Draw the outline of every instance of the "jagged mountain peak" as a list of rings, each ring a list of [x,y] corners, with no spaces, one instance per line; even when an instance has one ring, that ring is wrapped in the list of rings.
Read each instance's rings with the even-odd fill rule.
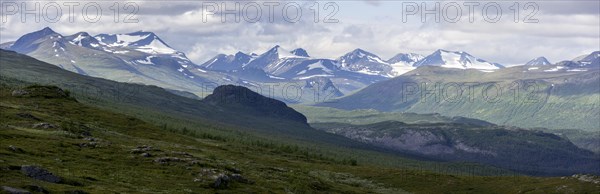
[[[297,48],[293,50],[292,49],[291,53],[297,56],[308,57],[310,57],[305,49],[299,48]]]
[[[287,58],[289,58],[308,57],[308,56],[307,52],[303,49],[300,48],[290,51],[284,48],[279,45],[276,45],[270,49],[266,52],[261,55],[261,57],[264,56],[276,57],[280,59]]]
[[[10,50],[13,50],[22,53],[27,53],[32,51],[36,49],[38,44],[39,44],[47,39],[52,39],[56,41],[57,41],[63,38],[63,36],[55,31],[48,27],[43,28],[43,29],[33,32],[27,34],[22,36],[18,39],[15,42],[10,48]]]
[[[72,35],[70,36],[79,36],[88,37],[92,37],[89,33],[85,32],[81,31],[83,32],[79,32]]]
[[[139,31],[128,33],[127,33],[128,35],[137,36],[151,36],[158,37],[154,32],[139,30]]]
[[[367,56],[376,56],[376,55],[370,52],[364,50],[360,48],[356,48],[356,49],[346,54],[346,56],[348,56],[352,55],[356,56],[360,58]]]
[[[220,71],[228,71],[239,70],[245,65],[252,60],[254,56],[249,55],[240,51],[233,55],[219,54],[199,66],[205,69]]]
[[[383,60],[378,56],[372,53],[359,48],[358,48],[342,56],[337,59],[338,63],[338,67],[343,70],[361,73],[371,75],[378,75],[386,77],[393,77],[394,75],[393,69],[387,62]]]
[[[56,32],[49,27],[46,27],[41,30],[36,32],[40,32],[46,34],[57,34],[57,32]]]
[[[538,57],[531,60],[524,65],[529,66],[536,66],[547,65],[551,65],[552,63],[548,61],[545,57],[541,56],[542,57]]]
[[[392,64],[400,62],[404,62],[411,65],[416,62],[424,58],[424,56],[419,54],[413,53],[400,53],[391,58],[387,61],[388,63]]]
[[[251,56],[243,52],[239,51],[234,55],[237,56]]]

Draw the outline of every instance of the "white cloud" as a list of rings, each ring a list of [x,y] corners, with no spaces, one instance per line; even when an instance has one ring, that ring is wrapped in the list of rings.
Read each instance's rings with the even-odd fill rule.
[[[545,56],[553,62],[571,58],[600,49],[600,12],[598,2],[538,2],[541,11],[536,15],[540,22],[536,24],[514,23],[507,14],[499,23],[487,23],[480,17],[476,17],[476,22],[470,23],[465,18],[458,23],[421,23],[418,17],[407,23],[402,23],[399,2],[384,1],[344,3],[337,16],[341,23],[314,23],[310,9],[312,2],[300,2],[304,10],[302,20],[294,24],[285,22],[280,15],[274,23],[266,21],[266,9],[263,9],[263,21],[255,23],[235,22],[221,23],[219,16],[211,16],[206,23],[202,21],[202,9],[200,2],[147,2],[139,1],[140,11],[137,17],[140,23],[114,23],[108,12],[99,23],[87,23],[78,14],[74,23],[65,22],[53,23],[21,23],[19,16],[9,17],[7,23],[0,24],[1,42],[15,40],[22,35],[48,26],[65,35],[83,31],[93,34],[104,33],[123,33],[141,30],[153,31],[173,47],[186,53],[196,63],[202,63],[219,53],[233,54],[238,51],[262,53],[277,44],[289,49],[300,47],[305,48],[311,56],[335,58],[356,48],[362,48],[377,54],[384,58],[388,58],[400,52],[413,52],[423,54],[428,54],[439,48],[454,50],[463,50],[487,60],[508,64],[523,63],[536,56]],[[107,8],[114,2],[102,1],[102,6]],[[328,13],[321,9],[321,18]]]

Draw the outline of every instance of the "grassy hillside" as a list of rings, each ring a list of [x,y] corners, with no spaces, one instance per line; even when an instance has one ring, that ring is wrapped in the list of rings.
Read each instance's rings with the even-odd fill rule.
[[[397,121],[414,124],[429,123],[458,123],[473,124],[485,126],[494,125],[491,123],[480,120],[461,117],[447,117],[436,113],[430,114],[403,113],[397,112],[383,112],[372,109],[367,109],[345,110],[326,107],[294,105],[292,107],[305,115],[310,123],[343,123],[360,125],[367,124],[371,124],[386,121]]]
[[[18,85],[35,83],[40,84],[55,85],[68,90],[82,103],[113,111],[138,117],[156,124],[180,129],[185,127],[190,128],[197,126],[219,126],[211,128],[234,128],[249,133],[260,134],[268,138],[281,137],[305,141],[324,142],[350,147],[363,146],[343,138],[313,129],[302,123],[293,122],[283,119],[266,117],[238,109],[229,109],[202,102],[198,100],[180,96],[155,86],[123,83],[80,75],[14,52],[0,50],[0,76],[4,82],[10,82],[14,85]]]
[[[291,146],[283,146],[255,140],[250,142],[206,133],[201,128],[193,133],[170,129],[148,123],[134,117],[107,111],[84,105],[76,99],[67,96],[68,92],[60,93],[55,87],[37,86],[25,88],[30,94],[20,97],[13,97],[11,93],[16,89],[2,84],[0,88],[0,143],[0,178],[1,186],[34,191],[94,193],[121,192],[204,193],[264,193],[268,192],[281,193],[401,193],[405,192],[428,193],[448,192],[453,193],[505,193],[528,192],[544,193],[561,192],[595,192],[600,190],[600,185],[583,181],[578,178],[538,178],[521,176],[487,177],[474,176],[466,170],[455,171],[459,175],[445,175],[455,169],[448,166],[439,166],[435,172],[421,169],[393,168],[356,163],[326,156]],[[55,183],[35,179],[24,174],[22,165],[35,165],[62,179]],[[231,178],[224,182],[223,175]]]

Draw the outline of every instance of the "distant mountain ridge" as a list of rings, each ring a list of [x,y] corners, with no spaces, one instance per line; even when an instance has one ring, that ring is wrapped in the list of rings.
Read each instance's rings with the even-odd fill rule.
[[[568,129],[573,128],[596,132],[600,127],[596,119],[600,114],[596,107],[600,106],[598,101],[600,78],[599,70],[600,62],[597,51],[573,61],[566,61],[553,65],[531,66],[518,66],[496,69],[489,72],[474,69],[444,68],[437,66],[423,66],[395,78],[373,84],[357,92],[335,100],[331,103],[322,103],[318,105],[343,109],[375,109],[380,111],[426,113],[437,113],[447,116],[460,116],[484,120],[499,124],[523,127],[542,127],[552,129]],[[488,92],[492,88],[502,91],[491,101]],[[461,86],[461,90],[455,90],[457,85]]]
[[[14,42],[3,43],[0,47],[19,52],[70,71],[85,75],[104,78],[122,82],[131,82],[157,86],[179,91],[187,91],[203,97],[218,85],[234,84],[251,88],[267,87],[271,84],[281,83],[274,90],[282,91],[291,84],[297,85],[301,90],[312,89],[306,82],[325,83],[332,97],[338,97],[355,92],[374,83],[391,79],[421,67],[432,66],[460,69],[472,69],[489,72],[504,68],[499,64],[486,61],[463,51],[449,51],[440,49],[427,56],[411,53],[400,53],[389,59],[385,60],[371,52],[358,48],[335,59],[313,57],[303,48],[288,50],[278,45],[260,54],[239,51],[234,54],[220,54],[201,64],[193,63],[184,53],[171,47],[156,34],[152,32],[140,31],[118,34],[105,34],[91,35],[86,32],[79,32],[72,35],[64,36],[47,27],[38,31],[24,35]],[[556,69],[539,69],[545,71],[583,71],[587,68],[596,68],[597,54],[558,63],[556,67],[551,65],[546,67]],[[298,102],[304,102],[319,95],[309,91],[302,91],[303,95]],[[282,100],[286,94],[279,94],[275,98]]]

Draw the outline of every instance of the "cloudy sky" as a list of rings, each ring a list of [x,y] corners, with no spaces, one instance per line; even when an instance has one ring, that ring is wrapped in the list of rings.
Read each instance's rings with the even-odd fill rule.
[[[69,21],[69,7],[63,2],[52,3],[41,0],[37,14],[41,19],[37,22],[33,14],[22,16],[22,10],[35,8],[31,1],[24,6],[18,1],[2,1],[0,35],[0,42],[14,41],[24,34],[41,29],[47,26],[64,35],[85,31],[91,34],[106,33],[124,33],[142,30],[155,32],[172,47],[186,53],[195,63],[202,63],[219,53],[232,54],[238,51],[261,53],[276,45],[291,49],[303,47],[314,57],[336,58],[356,48],[361,48],[387,59],[398,53],[412,52],[427,55],[438,49],[466,51],[482,59],[507,65],[522,64],[535,57],[544,56],[553,62],[569,59],[600,49],[600,1],[556,1],[527,3],[527,1],[487,1],[470,6],[472,2],[450,1],[427,1],[423,4],[417,1],[240,1],[241,19],[237,23],[233,15],[227,15],[226,22],[222,22],[223,6],[220,1],[83,1],[74,7],[73,22]],[[94,22],[95,8],[91,4],[100,6],[103,15]],[[117,2],[120,11],[116,23],[114,9]],[[56,5],[60,6],[62,17],[56,19]],[[234,9],[235,1],[225,3],[228,9]],[[127,17],[134,7],[139,8],[133,17]],[[275,10],[271,17],[269,4]],[[497,8],[501,9],[502,15],[498,16]],[[83,16],[84,10],[88,12],[87,18]],[[439,10],[434,6],[439,2]],[[296,11],[301,10],[301,17]]]

